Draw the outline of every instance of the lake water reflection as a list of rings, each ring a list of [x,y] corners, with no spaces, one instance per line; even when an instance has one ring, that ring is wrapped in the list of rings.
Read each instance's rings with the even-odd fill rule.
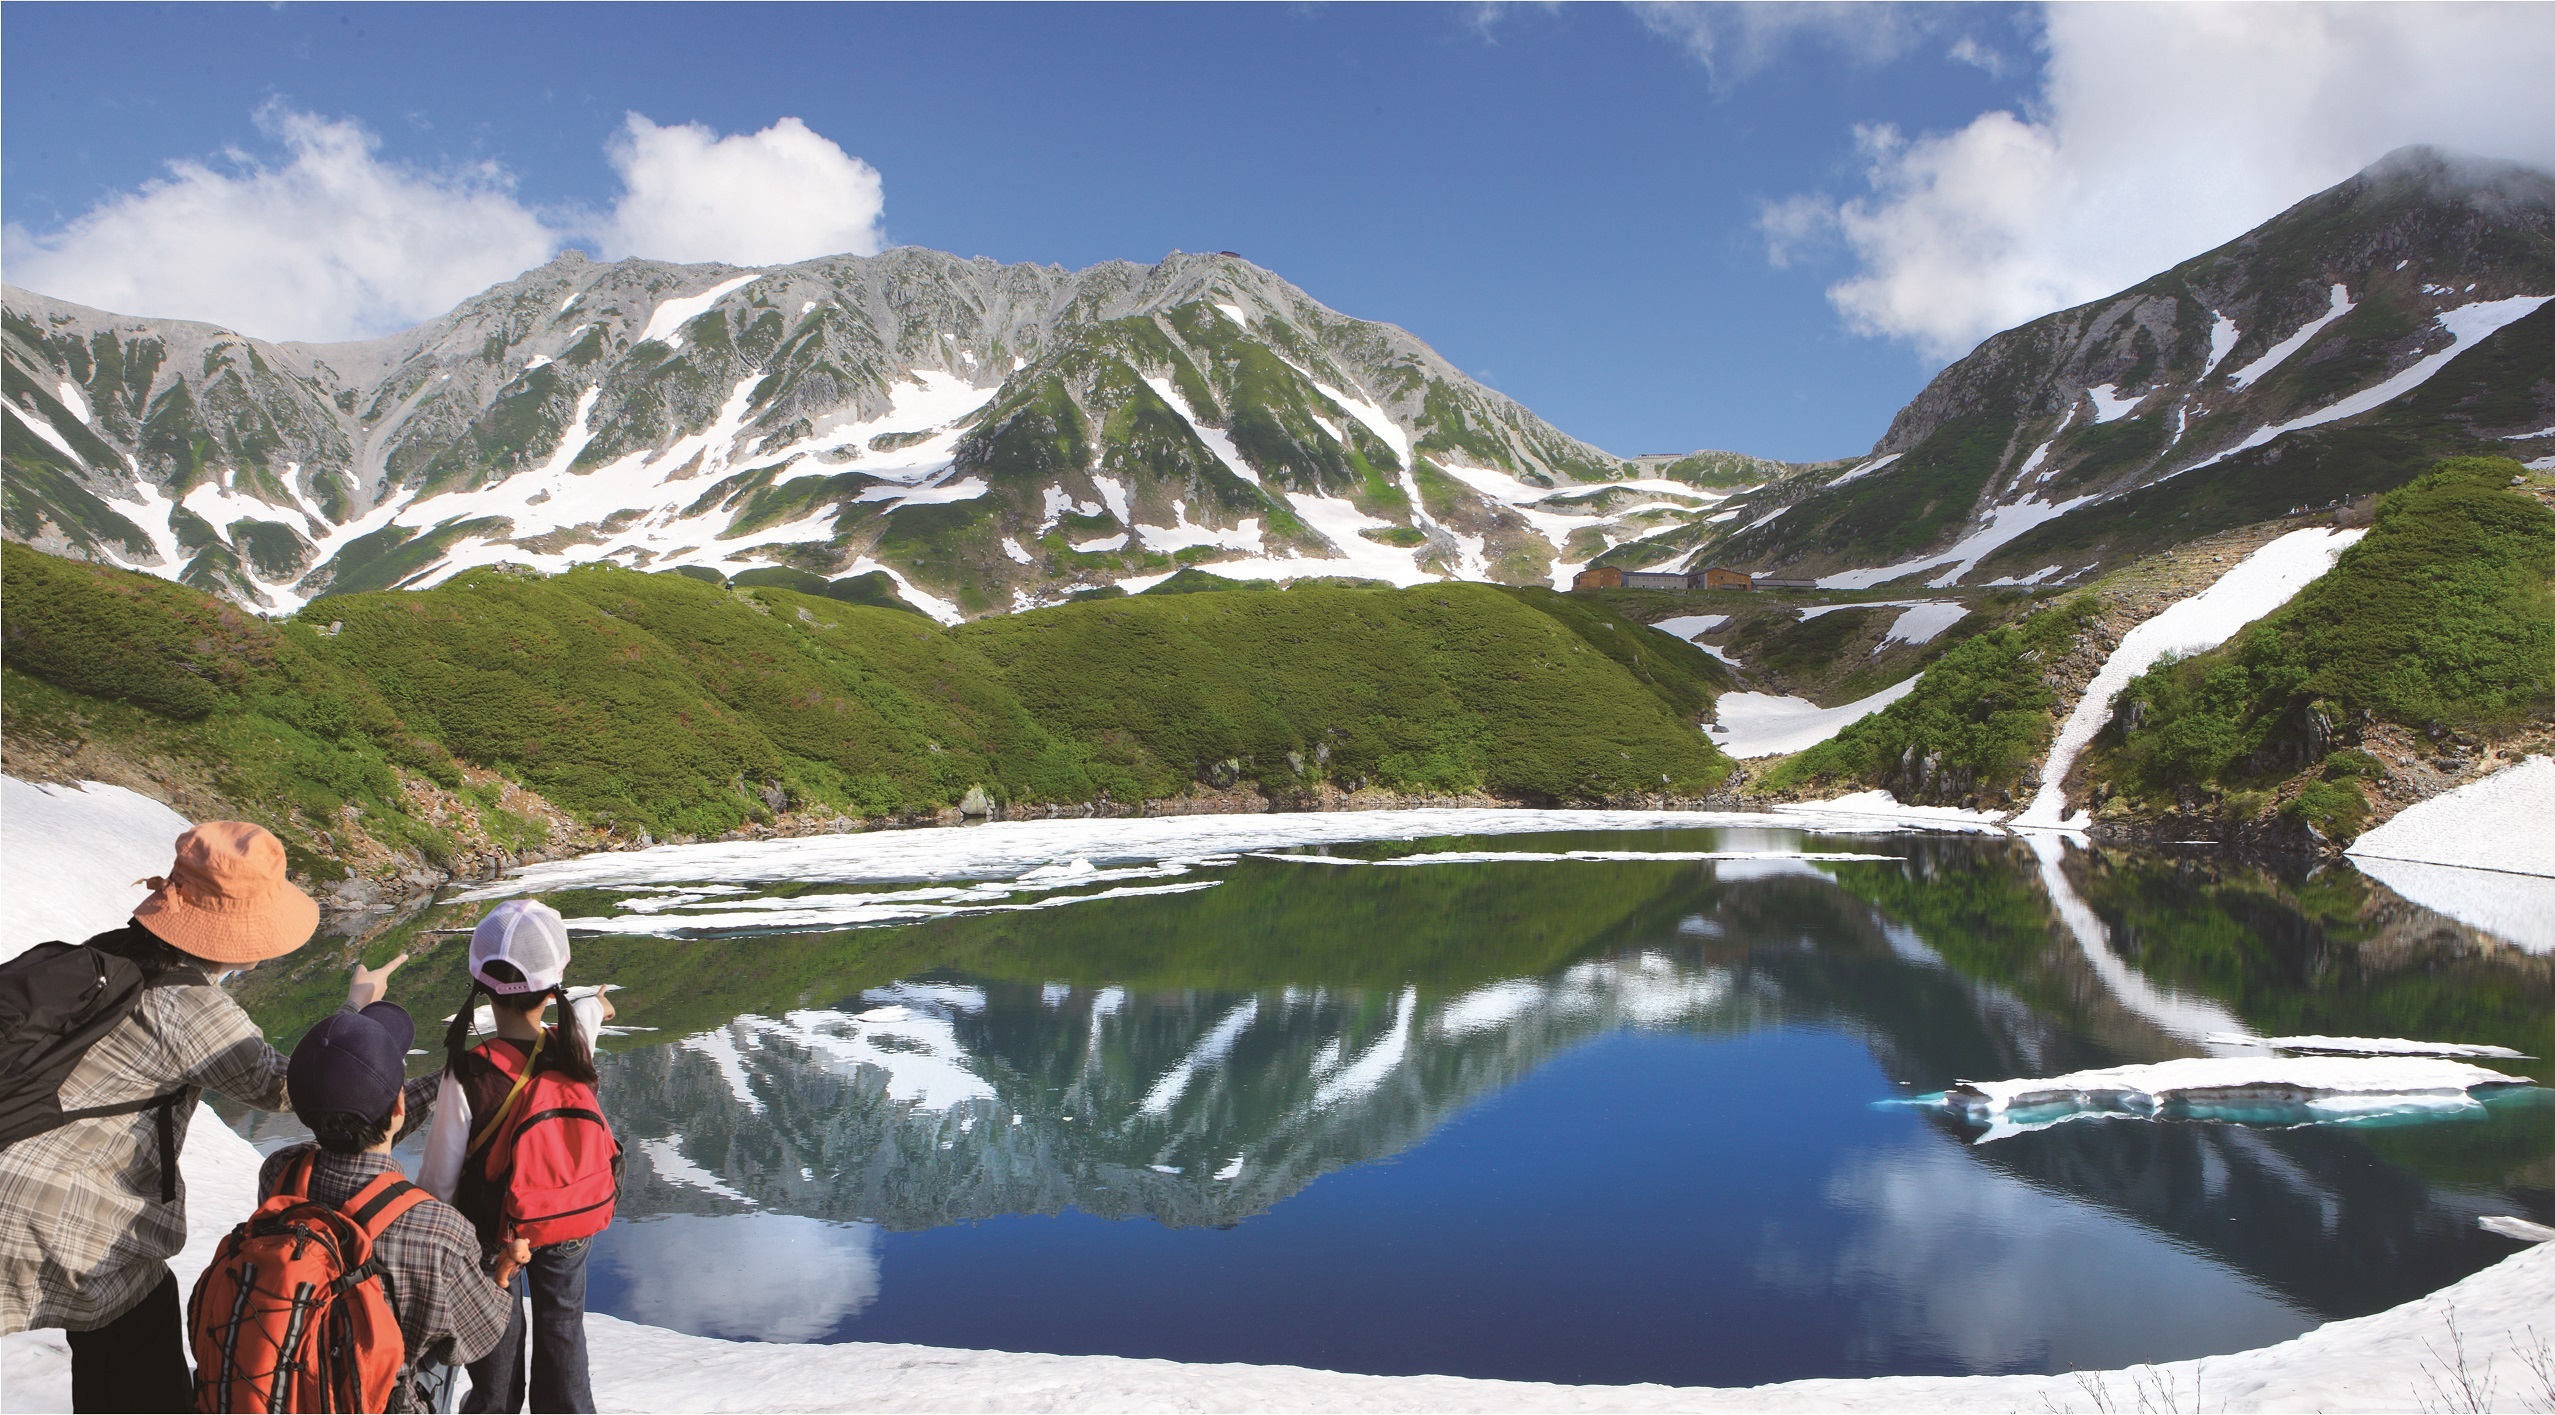
[[[2432,1124],[2286,1128],[2099,1118],[1994,1140],[1906,1100],[1951,1084],[2197,1054],[2201,1026],[2499,1043],[2546,1053],[2551,960],[2500,947],[2337,871],[2301,878],[1999,838],[1700,829],[1319,844],[1321,863],[1236,851],[1165,874],[1186,892],[1133,894],[1118,873],[1160,864],[1095,858],[1091,882],[1005,897],[1039,906],[838,930],[735,933],[740,897],[802,914],[949,881],[831,881],[808,878],[670,896],[666,882],[554,889],[563,911],[593,921],[718,917],[699,937],[581,937],[577,973],[622,982],[625,1020],[661,1029],[618,1040],[604,1060],[605,1095],[631,1154],[621,1221],[597,1242],[595,1308],[700,1334],[778,1341],[869,1340],[1570,1381],[1740,1384],[1807,1376],[2096,1368],[2243,1349],[2428,1292],[2511,1251],[2475,1225],[2488,1212],[2555,1219],[2555,1109],[2532,1089]]]

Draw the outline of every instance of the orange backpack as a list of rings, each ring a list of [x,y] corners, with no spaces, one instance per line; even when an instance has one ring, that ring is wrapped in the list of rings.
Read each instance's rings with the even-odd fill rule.
[[[383,1411],[406,1361],[403,1333],[385,1292],[385,1268],[373,1252],[374,1243],[393,1221],[429,1196],[397,1174],[379,1175],[339,1207],[308,1198],[312,1156],[305,1154],[288,1169],[276,1192],[225,1238],[194,1288],[188,1310],[198,1409],[206,1412]]]
[[[591,1236],[609,1225],[617,1202],[623,1157],[593,1087],[540,1064],[550,1033],[546,1030],[527,1056],[519,1056],[512,1048],[482,1044],[468,1056],[513,1082],[496,1113],[475,1124],[454,1202],[479,1227],[483,1240],[496,1244],[520,1237],[536,1248]]]

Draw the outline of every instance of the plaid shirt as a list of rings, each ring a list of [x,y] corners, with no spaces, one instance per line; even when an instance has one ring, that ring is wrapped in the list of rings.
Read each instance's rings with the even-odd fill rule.
[[[0,1149],[0,1334],[51,1325],[91,1331],[125,1314],[162,1280],[165,1260],[184,1247],[187,1220],[182,1179],[174,1203],[162,1203],[158,1117],[148,1112],[78,1121]],[[173,1116],[180,1151],[203,1089],[213,1089],[249,1106],[275,1111],[286,1107],[286,1057],[271,1047],[238,1004],[217,986],[188,984],[147,988],[131,1014],[89,1049],[58,1091],[64,1110],[138,1100],[178,1089],[185,1093]]]
[[[429,1197],[387,1226],[373,1250],[387,1268],[387,1290],[406,1342],[406,1357],[391,1408],[399,1410],[417,1364],[468,1364],[492,1351],[506,1330],[515,1304],[510,1292],[497,1286],[484,1271],[481,1246],[472,1225],[453,1207]],[[315,1154],[307,1196],[323,1203],[341,1205],[379,1175],[401,1173],[388,1154],[339,1155],[303,1143],[275,1152],[260,1169],[260,1201],[274,1194],[288,1166],[304,1154]],[[409,1083],[412,1106],[417,1082]],[[422,1111],[412,1108],[411,1117],[422,1119]]]

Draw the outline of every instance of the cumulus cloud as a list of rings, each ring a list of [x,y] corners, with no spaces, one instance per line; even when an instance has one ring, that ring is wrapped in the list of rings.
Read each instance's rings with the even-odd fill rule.
[[[756,265],[881,248],[882,179],[876,170],[791,117],[753,134],[723,136],[698,125],[660,126],[633,112],[606,151],[623,189],[608,212],[544,210],[520,200],[511,173],[493,161],[428,168],[384,159],[377,135],[355,120],[326,118],[271,105],[256,116],[281,153],[266,159],[232,148],[209,160],[173,160],[165,177],[108,198],[57,229],[40,233],[11,222],[0,236],[9,282],[118,313],[205,321],[271,339],[337,340],[379,335],[432,318],[479,291],[540,264],[573,240],[592,240],[605,255]]]
[[[351,338],[407,326],[546,259],[556,249],[556,236],[515,197],[509,175],[491,163],[428,170],[381,160],[378,138],[358,124],[268,107],[258,124],[283,147],[284,161],[272,165],[233,149],[214,162],[174,161],[167,176],[105,200],[57,231],[37,235],[12,222],[4,233],[10,282],[111,311],[205,320],[269,338]]]
[[[1854,330],[1909,340],[1930,357],[1948,359],[2007,326],[2115,291],[2237,235],[2404,144],[2426,143],[2461,152],[2555,167],[2555,28],[2534,5],[2051,5],[2046,13],[2044,89],[2029,112],[1988,112],[1957,131],[1911,137],[1885,125],[1857,129],[1868,190],[1840,201],[1811,193],[1767,204],[1761,220],[1770,256],[1780,265],[1820,240],[1841,241],[1860,269],[1828,292]]]
[[[624,194],[597,233],[605,255],[762,265],[842,253],[873,254],[882,246],[883,186],[878,171],[791,116],[757,133],[722,136],[699,124],[661,126],[633,112],[611,148],[611,160],[623,179]]]

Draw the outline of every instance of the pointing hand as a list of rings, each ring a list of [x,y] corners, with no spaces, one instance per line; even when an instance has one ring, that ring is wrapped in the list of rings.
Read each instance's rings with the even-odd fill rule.
[[[348,991],[349,1006],[360,1009],[382,999],[386,995],[388,982],[392,974],[409,959],[404,951],[379,969],[368,968],[359,961],[354,966]]]

